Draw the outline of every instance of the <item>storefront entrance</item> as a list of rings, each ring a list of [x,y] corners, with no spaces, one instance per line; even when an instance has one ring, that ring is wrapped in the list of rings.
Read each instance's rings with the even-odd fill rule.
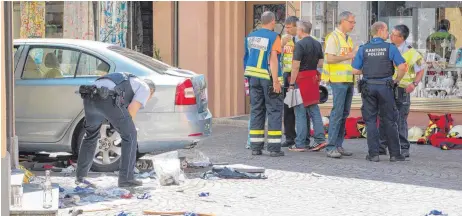
[[[286,16],[286,1],[270,1],[266,2],[264,1],[258,2],[246,2],[246,24],[245,22],[246,28],[246,35],[260,27],[260,18],[263,12],[268,11],[272,11],[276,16],[276,20],[277,26],[276,24],[275,32],[279,33],[283,33],[283,26]],[[245,99],[246,103],[245,113],[248,114],[250,113],[250,99],[247,95]]]

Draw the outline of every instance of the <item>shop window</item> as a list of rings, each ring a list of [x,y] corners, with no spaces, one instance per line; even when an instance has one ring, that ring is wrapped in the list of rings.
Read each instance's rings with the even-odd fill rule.
[[[276,17],[276,25],[274,31],[278,33],[279,34],[283,34],[283,26],[286,16],[285,18],[286,12],[286,5],[285,3],[283,4],[257,4],[253,6],[253,15],[254,19],[253,26],[253,30],[256,30],[260,28],[261,24],[261,15],[266,11],[270,11],[274,13]]]
[[[95,76],[100,76],[104,75],[108,73],[110,68],[109,64],[103,61],[98,58],[88,54],[82,52],[77,69],[76,77]]]
[[[75,72],[79,54],[81,54],[77,51],[57,48],[32,48],[29,52],[24,67],[22,77],[24,79],[44,79],[61,78],[74,77]]]

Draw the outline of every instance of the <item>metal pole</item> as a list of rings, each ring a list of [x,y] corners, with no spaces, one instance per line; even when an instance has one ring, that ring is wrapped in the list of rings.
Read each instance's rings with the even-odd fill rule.
[[[7,121],[7,132],[8,142],[10,147],[11,161],[12,168],[15,169],[19,167],[18,152],[18,140],[15,133],[15,129],[14,122],[15,118],[14,109],[14,81],[13,64],[6,64],[5,67],[6,89],[7,97],[6,111],[7,115],[6,117]],[[12,25],[12,2],[5,2],[4,8],[5,18],[5,63],[13,63],[13,39],[12,32],[13,34]]]
[[[6,142],[7,147],[12,155],[17,155],[19,152],[13,153],[13,152],[17,147],[17,139],[14,139],[15,135],[14,126],[14,109],[13,98],[14,92],[12,91],[14,88],[13,57],[13,51],[12,47],[13,41],[12,20],[13,8],[13,2],[2,2],[1,13],[1,17],[3,21],[1,36],[2,52],[4,67],[0,69],[5,76],[1,78],[3,84],[5,84],[2,90],[1,100],[5,102],[6,106],[1,108],[4,113],[6,118],[5,133],[2,132],[2,140]],[[10,190],[11,186],[10,182],[11,170],[11,164],[17,167],[18,160],[17,157],[10,160],[9,152],[5,152],[2,148],[1,167],[1,188],[2,192],[0,196],[2,201],[1,204],[1,215],[10,215]]]
[[[173,30],[173,40],[174,38],[173,45],[173,66],[178,67],[179,61],[178,56],[179,44],[178,46],[179,38],[179,33],[178,35],[179,29],[178,30],[179,23],[178,25],[179,19],[179,12],[178,14],[179,5],[178,1],[174,1],[173,3],[174,9],[173,19],[174,23]]]

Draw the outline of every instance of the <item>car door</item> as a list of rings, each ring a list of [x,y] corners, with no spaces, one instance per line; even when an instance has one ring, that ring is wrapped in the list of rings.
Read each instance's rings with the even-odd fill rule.
[[[20,142],[35,143],[49,143],[58,142],[63,136],[67,129],[74,119],[82,110],[83,105],[80,96],[75,93],[77,86],[75,75],[77,68],[78,62],[81,52],[78,50],[63,46],[37,45],[27,45],[24,48],[16,70],[15,94],[16,118],[16,132]]]

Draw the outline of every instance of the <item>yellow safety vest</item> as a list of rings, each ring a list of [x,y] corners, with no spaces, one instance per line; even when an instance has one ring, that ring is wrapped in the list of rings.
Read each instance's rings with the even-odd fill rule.
[[[416,75],[416,71],[414,71],[414,64],[416,63],[423,58],[418,51],[413,48],[410,48],[410,49],[403,53],[402,54],[402,55],[406,62],[407,66],[407,71],[402,79],[399,84],[399,87],[405,88],[414,81],[415,75]],[[395,65],[395,72],[393,78],[397,78],[398,70],[396,66]]]
[[[326,53],[324,57],[323,72],[321,78],[323,81],[336,83],[337,82],[354,82],[353,77],[352,71],[352,67],[350,63],[344,63],[328,64],[326,59],[328,58]],[[326,36],[326,42],[327,42],[330,36],[334,37],[334,39],[338,48],[336,55],[339,56],[344,56],[352,51],[354,44],[350,36],[346,42],[344,37],[335,31]],[[325,46],[328,44],[325,42]]]
[[[283,71],[289,73],[291,73],[292,69],[292,67],[293,53],[295,48],[295,44],[293,38],[285,44],[283,48],[283,59],[282,64],[283,62]]]

